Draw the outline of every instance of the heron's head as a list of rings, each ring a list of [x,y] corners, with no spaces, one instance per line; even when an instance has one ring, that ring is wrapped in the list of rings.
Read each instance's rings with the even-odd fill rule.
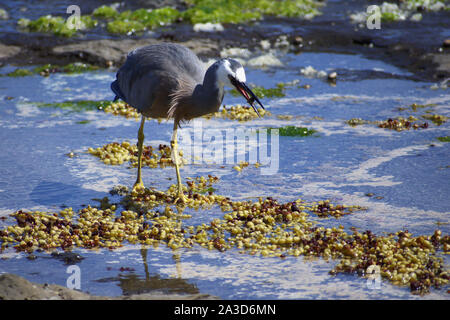
[[[257,109],[254,104],[255,100],[264,110],[264,107],[257,97],[246,84],[246,78],[245,71],[242,65],[236,60],[229,58],[225,58],[218,61],[217,72],[217,81],[223,85],[226,85],[233,88],[236,88],[237,91],[242,94],[247,101],[253,108],[258,115],[259,116]]]

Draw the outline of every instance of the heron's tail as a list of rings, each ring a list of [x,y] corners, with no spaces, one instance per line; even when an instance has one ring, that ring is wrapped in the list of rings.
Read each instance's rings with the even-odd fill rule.
[[[124,101],[126,101],[124,96],[118,84],[117,80],[116,80],[111,83],[111,89],[115,94],[114,102],[118,100],[119,98]]]

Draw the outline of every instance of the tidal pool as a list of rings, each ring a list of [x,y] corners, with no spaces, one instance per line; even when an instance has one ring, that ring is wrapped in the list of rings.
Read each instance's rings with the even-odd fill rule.
[[[450,230],[450,172],[450,145],[436,138],[450,135],[448,121],[438,126],[429,121],[428,129],[398,131],[385,129],[369,124],[352,127],[345,122],[353,117],[373,121],[412,115],[419,118],[425,111],[399,110],[412,104],[432,104],[433,113],[450,116],[450,96],[447,89],[431,90],[433,83],[413,81],[410,73],[379,61],[366,59],[361,56],[325,53],[304,53],[299,55],[287,54],[280,57],[284,67],[261,69],[246,68],[248,82],[266,87],[275,87],[277,83],[300,79],[299,85],[286,88],[284,97],[262,100],[273,116],[241,123],[224,119],[199,119],[184,125],[179,133],[201,126],[204,135],[210,130],[278,127],[292,125],[316,130],[317,134],[307,137],[279,136],[279,163],[277,173],[263,176],[260,169],[250,166],[237,173],[229,164],[187,164],[180,170],[183,178],[211,174],[219,177],[220,181],[214,185],[217,194],[225,195],[235,200],[270,196],[282,202],[301,198],[311,201],[330,199],[335,202],[366,207],[367,211],[359,211],[336,219],[311,217],[321,226],[335,226],[354,227],[361,231],[370,230],[378,235],[407,229],[414,235],[429,235],[439,228],[447,236]],[[108,86],[115,76],[115,71],[96,71],[76,75],[53,74],[45,78],[37,75],[18,78],[0,77],[0,216],[8,218],[0,221],[1,230],[15,221],[8,215],[19,209],[57,211],[64,205],[78,210],[84,205],[97,205],[95,200],[109,195],[109,190],[118,184],[132,186],[137,170],[126,165],[108,166],[86,152],[89,147],[95,148],[116,141],[136,142],[139,122],[98,111],[76,112],[64,109],[38,107],[38,102],[51,103],[72,100],[106,100],[114,98]],[[9,248],[0,253],[0,273],[15,273],[31,281],[66,285],[68,264],[77,264],[81,270],[81,290],[97,295],[113,296],[146,292],[187,293],[207,293],[226,299],[447,299],[449,285],[423,296],[412,295],[408,287],[398,287],[383,279],[380,289],[369,289],[365,278],[349,275],[328,275],[338,261],[298,257],[274,258],[241,254],[238,249],[222,252],[200,248],[170,250],[163,242],[156,248],[124,243],[124,247],[112,251],[74,248],[72,252],[80,255],[85,259],[66,262],[46,252],[35,252],[36,259],[26,259],[28,255]],[[169,144],[173,122],[150,120],[145,125],[145,145]],[[175,182],[175,169],[168,167],[155,169],[143,168],[144,185],[163,190]],[[321,78],[307,78],[299,70],[308,66],[328,72],[337,70],[338,76],[335,86]],[[222,214],[219,209],[189,211],[197,223],[207,222]],[[227,94],[223,104],[230,105],[243,102],[241,98]],[[293,115],[290,121],[275,115]],[[442,255],[448,270],[449,255]],[[210,142],[205,138],[200,145],[205,148]],[[180,142],[180,149],[188,148]],[[305,83],[312,87],[304,90]],[[67,156],[72,151],[75,157]]]

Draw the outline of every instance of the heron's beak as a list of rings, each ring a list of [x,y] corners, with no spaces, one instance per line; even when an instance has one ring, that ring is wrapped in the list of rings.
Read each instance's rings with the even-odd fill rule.
[[[241,94],[245,97],[247,101],[252,107],[259,117],[261,117],[255,105],[255,100],[261,107],[261,108],[265,110],[264,106],[262,104],[258,98],[244,82],[241,82],[236,79],[232,77],[230,77],[231,82]]]

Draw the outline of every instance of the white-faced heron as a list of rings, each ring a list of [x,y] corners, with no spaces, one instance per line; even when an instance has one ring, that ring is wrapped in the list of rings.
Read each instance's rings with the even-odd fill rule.
[[[128,54],[125,64],[117,71],[116,80],[111,83],[111,89],[116,95],[114,102],[119,98],[138,110],[143,115],[138,133],[138,165],[137,180],[133,187],[144,187],[141,176],[141,159],[143,147],[145,117],[174,119],[173,134],[171,143],[173,158],[175,163],[178,187],[178,196],[175,201],[185,202],[179,170],[179,157],[177,145],[177,131],[180,121],[185,121],[218,111],[224,96],[224,86],[235,87],[246,99],[258,115],[259,114],[254,104],[255,100],[264,109],[263,105],[246,84],[246,76],[242,65],[236,60],[227,58],[218,60],[207,69],[205,66],[193,52],[184,46],[170,43],[163,43],[147,46],[133,50]]]

